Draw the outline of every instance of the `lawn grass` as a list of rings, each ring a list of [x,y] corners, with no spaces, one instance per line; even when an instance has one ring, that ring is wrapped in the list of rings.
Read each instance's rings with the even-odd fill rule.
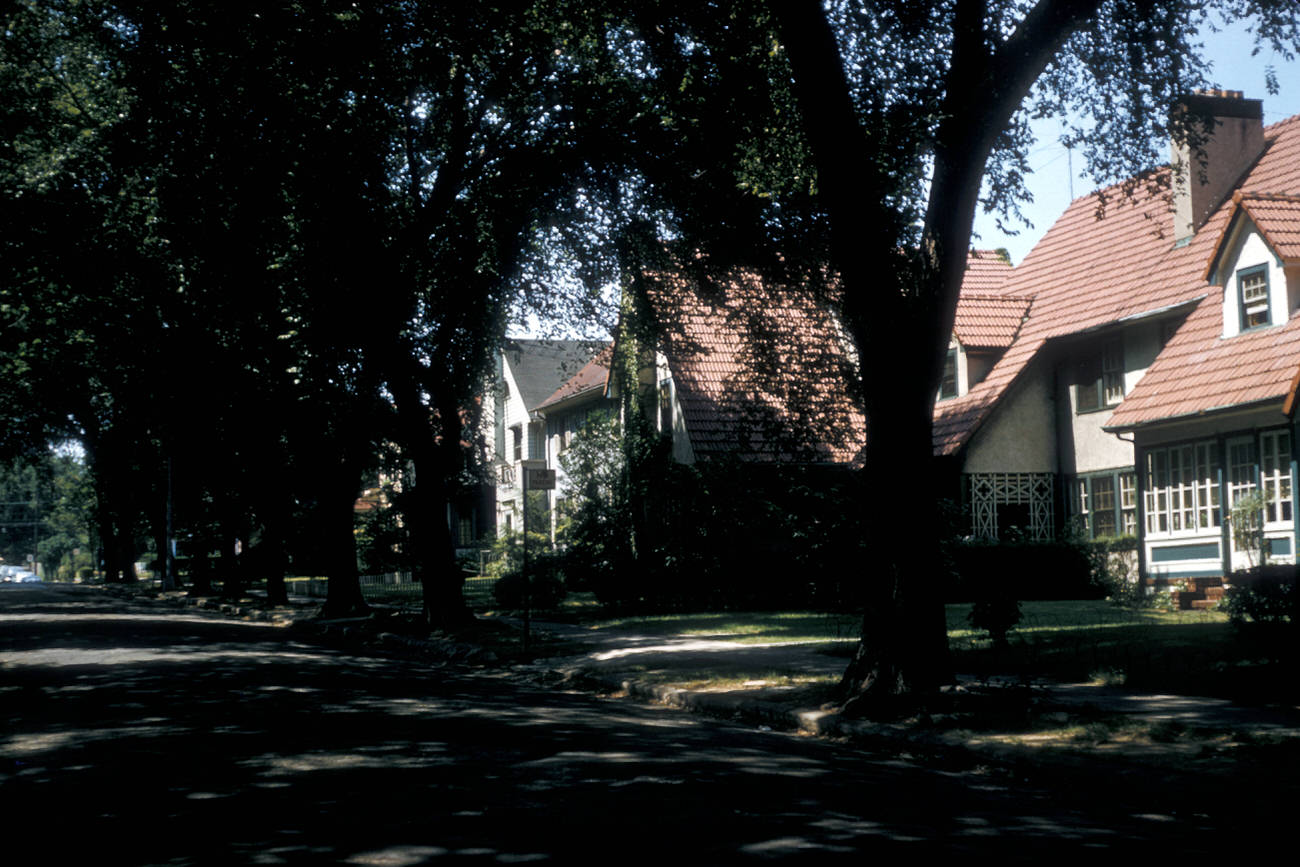
[[[948,636],[955,671],[980,677],[1010,677],[1023,680],[1091,681],[1141,690],[1217,695],[1248,701],[1272,701],[1294,694],[1295,688],[1268,652],[1235,629],[1223,612],[1123,608],[1100,600],[1022,602],[1022,617],[1006,648],[993,648],[988,637],[968,624],[969,604],[947,605]],[[854,614],[802,612],[725,612],[614,618],[589,622],[590,630],[629,631],[656,636],[705,638],[742,644],[827,643],[827,652],[849,656],[855,647],[860,621]],[[751,679],[765,679],[765,673],[753,672]]]
[[[634,631],[642,634],[716,639],[742,644],[857,642],[860,628],[860,616],[853,614],[804,612],[724,612],[615,618],[591,622],[588,627],[595,631],[605,630]]]

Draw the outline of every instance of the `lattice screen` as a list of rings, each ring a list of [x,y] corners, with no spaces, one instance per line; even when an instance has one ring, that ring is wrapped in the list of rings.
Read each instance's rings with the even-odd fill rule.
[[[1037,539],[1047,540],[1052,537],[1054,522],[1053,474],[1048,473],[987,473],[970,475],[970,499],[973,533],[977,538],[998,539],[998,506],[1014,504],[1029,506],[1030,534]]]

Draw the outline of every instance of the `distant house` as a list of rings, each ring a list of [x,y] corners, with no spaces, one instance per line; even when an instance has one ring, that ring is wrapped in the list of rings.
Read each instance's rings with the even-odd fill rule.
[[[507,339],[498,355],[490,399],[485,406],[485,424],[491,432],[489,458],[495,491],[497,534],[521,529],[522,509],[522,462],[526,460],[547,460],[549,468],[556,466],[548,442],[548,424],[568,423],[564,411],[580,406],[590,390],[575,384],[573,394],[562,391],[565,385],[588,369],[588,364],[607,343],[599,341],[563,340]],[[587,375],[594,379],[599,375],[589,371]],[[543,410],[553,413],[550,421]]]
[[[644,339],[632,346],[632,338],[621,336],[614,354],[634,353],[632,366],[617,365],[610,384],[610,395],[633,397],[653,429],[670,442],[673,458],[687,464],[723,457],[754,463],[787,462],[847,467],[860,464],[867,434],[861,404],[851,393],[856,377],[853,351],[830,305],[810,288],[767,285],[756,273],[736,272],[707,283],[680,272],[643,274],[644,294],[636,314],[642,326],[636,333]],[[618,371],[636,369],[636,379],[628,382]]]
[[[1300,373],[1300,116],[1264,127],[1261,103],[1234,92],[1207,92],[1189,99],[1217,119],[1203,164],[1185,148],[1175,148],[1175,161],[1189,170],[1158,169],[1134,181],[1138,192],[1127,198],[1119,186],[1108,190],[1102,218],[1094,195],[1075,200],[1026,258],[987,292],[963,292],[950,369],[935,407],[934,451],[955,466],[974,537],[1001,538],[1012,528],[1045,539],[1073,520],[1091,537],[1134,536],[1142,574],[1153,583],[1220,576],[1247,563],[1249,552],[1237,550],[1230,529],[1232,507],[1248,493],[1262,491],[1266,548],[1275,561],[1293,562],[1300,533],[1295,505],[1295,396]]]
[[[560,457],[572,446],[587,424],[598,418],[608,418],[616,413],[616,402],[606,395],[612,351],[612,346],[607,345],[601,349],[575,374],[533,409],[533,413],[545,423],[544,457],[547,468],[556,471],[556,488],[548,493],[548,509],[551,519],[551,528],[554,535],[557,516],[564,511],[569,494],[569,483]]]

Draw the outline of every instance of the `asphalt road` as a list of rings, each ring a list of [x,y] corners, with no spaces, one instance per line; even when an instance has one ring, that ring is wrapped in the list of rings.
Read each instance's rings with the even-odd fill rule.
[[[866,855],[911,856],[934,850],[1024,862],[1076,851],[1090,858],[1109,852],[1175,856],[1241,846],[1242,838],[1215,824],[1212,805],[1199,815],[1146,801],[1126,803],[1125,793],[1032,788],[1002,771],[927,766],[903,757],[742,727],[674,711],[532,687],[502,672],[437,665],[329,648],[288,630],[123,602],[90,588],[0,586],[0,856],[7,863],[169,864],[375,864],[647,862],[669,859],[708,864],[790,859],[850,862]]]

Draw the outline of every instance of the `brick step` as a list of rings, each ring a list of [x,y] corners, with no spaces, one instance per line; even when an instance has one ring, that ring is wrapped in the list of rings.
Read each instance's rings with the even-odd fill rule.
[[[1217,608],[1220,603],[1220,599],[1199,599],[1191,600],[1190,608],[1193,610],[1212,610]]]
[[[1219,586],[1207,587],[1204,591],[1205,598],[1209,600],[1221,600],[1226,594],[1226,588],[1221,585]]]

